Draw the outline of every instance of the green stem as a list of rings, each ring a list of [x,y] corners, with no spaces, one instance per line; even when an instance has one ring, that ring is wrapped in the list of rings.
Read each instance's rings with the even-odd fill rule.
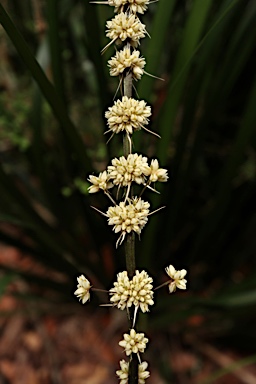
[[[131,98],[132,96],[132,73],[130,72],[128,73],[127,74],[124,79],[124,83],[123,90],[124,96],[128,96],[126,97]]]
[[[129,278],[131,279],[134,276],[136,268],[135,257],[135,234],[133,233],[126,235],[126,239],[124,243],[125,250],[126,266]]]
[[[124,244],[125,250],[126,266],[129,278],[131,279],[134,276],[136,268],[135,255],[135,235],[132,231],[132,233],[127,235]],[[128,72],[124,78],[123,83],[123,95],[128,97],[132,97],[132,73]],[[123,148],[124,156],[126,157],[129,155],[130,151],[130,143],[127,134],[124,134],[123,141]],[[131,196],[132,194],[132,188],[131,190]]]
[[[136,270],[135,251],[135,235],[132,231],[132,233],[127,235],[124,244],[126,263],[127,272],[130,279],[134,276]],[[129,373],[128,384],[138,384],[138,361],[137,356],[132,356],[130,361],[129,368]],[[128,97],[132,97],[132,73],[127,73],[123,81],[123,95]],[[123,141],[123,148],[124,156],[128,156],[130,152],[130,143],[127,134],[124,134]],[[133,320],[133,313],[129,310],[128,316],[129,320],[130,328],[132,328]]]
[[[132,96],[132,73],[130,73],[128,72],[124,78],[123,83],[123,95],[128,97],[129,98],[133,97]],[[131,145],[127,134],[124,134],[123,139],[123,148],[124,156],[126,156],[127,157],[130,153]]]

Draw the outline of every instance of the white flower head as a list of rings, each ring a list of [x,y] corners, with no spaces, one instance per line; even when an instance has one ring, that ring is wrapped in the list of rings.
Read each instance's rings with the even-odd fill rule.
[[[86,279],[84,275],[80,275],[77,279],[78,282],[77,289],[74,293],[79,299],[79,301],[82,300],[82,303],[85,304],[90,298],[90,292],[89,292],[91,287],[90,283],[88,279]]]
[[[110,298],[110,302],[115,306],[120,309],[123,310],[127,307],[127,303],[130,296],[130,282],[127,274],[127,270],[122,272],[118,273],[117,278],[117,282],[114,282],[114,287],[109,290],[109,292],[112,297]]]
[[[106,215],[108,218],[108,224],[114,226],[113,230],[116,233],[121,232],[121,234],[117,241],[117,246],[122,243],[126,235],[127,234],[133,231],[139,235],[146,224],[148,220],[149,210],[150,204],[147,202],[142,200],[141,198],[134,197],[131,199],[127,198],[127,202],[120,202],[118,205],[112,206],[107,210]]]
[[[106,36],[110,38],[112,42],[120,40],[123,41],[129,39],[130,44],[135,47],[138,45],[140,39],[145,37],[146,32],[145,25],[141,23],[138,17],[134,14],[130,14],[122,12],[115,16],[111,21],[107,21],[107,25]]]
[[[186,286],[187,280],[183,278],[186,276],[187,272],[185,269],[179,270],[176,271],[174,267],[171,265],[169,265],[169,266],[165,268],[165,270],[168,275],[172,280],[169,284],[169,292],[171,293],[176,291],[176,287],[177,288],[184,290],[186,289]]]
[[[139,130],[149,123],[149,119],[148,119],[151,115],[151,107],[147,105],[144,100],[139,101],[129,97],[125,96],[121,100],[117,100],[112,107],[108,108],[108,110],[105,115],[109,129],[109,131],[113,131],[113,133],[117,133],[126,131],[127,134],[131,134],[135,131]]]
[[[109,179],[114,183],[112,184],[117,185],[122,187],[130,185],[132,182],[136,182],[138,184],[143,184],[145,180],[145,172],[147,172],[149,168],[147,161],[147,157],[144,157],[136,153],[134,154],[129,154],[126,159],[124,156],[118,158],[114,158],[111,163],[113,164],[107,168]]]
[[[112,182],[109,179],[108,173],[105,171],[101,173],[100,172],[99,176],[90,175],[88,179],[88,181],[92,184],[88,189],[89,193],[95,193],[101,190],[106,191],[114,186]]]
[[[129,370],[129,362],[126,362],[124,359],[120,361],[120,367],[121,369],[116,371],[116,375],[119,377],[120,381],[120,383],[118,384],[128,384]]]
[[[140,362],[139,353],[143,353],[149,340],[145,337],[144,333],[136,333],[135,329],[130,329],[130,334],[125,334],[123,335],[124,339],[123,340],[119,342],[119,345],[124,348],[126,355],[129,356],[133,353],[137,354]]]
[[[147,7],[150,2],[150,0],[108,0],[108,4],[115,7],[115,12],[119,12],[123,10],[125,5],[128,5],[130,12],[143,14],[147,9]]]
[[[154,305],[153,296],[153,285],[151,284],[153,280],[144,270],[140,272],[136,270],[135,274],[131,280],[128,279],[127,271],[121,272],[117,275],[117,282],[114,283],[114,287],[109,290],[109,294],[111,295],[110,301],[112,305],[122,310],[129,308],[133,305],[135,306],[134,316],[134,320],[133,324],[135,324],[137,310],[140,308],[143,313],[148,312],[149,310],[149,305]]]
[[[158,182],[156,181],[163,182],[167,182],[168,179],[167,170],[162,168],[159,168],[159,164],[157,159],[153,159],[155,160],[152,160],[150,166],[146,172],[147,172],[146,175],[149,176],[149,181],[152,182]]]
[[[110,67],[110,76],[118,76],[122,74],[127,68],[131,72],[134,79],[139,81],[144,72],[144,68],[146,63],[144,58],[140,57],[140,53],[138,50],[134,50],[131,54],[130,48],[126,47],[123,50],[117,51],[115,56],[111,58],[108,62],[108,66]]]
[[[128,306],[129,308],[132,304],[133,305],[138,308],[140,308],[143,313],[148,312],[149,310],[149,305],[153,305],[154,304],[153,297],[153,286],[152,284],[153,280],[144,270],[140,273],[137,269],[132,279],[130,285],[130,291],[131,289],[130,296],[128,302]]]

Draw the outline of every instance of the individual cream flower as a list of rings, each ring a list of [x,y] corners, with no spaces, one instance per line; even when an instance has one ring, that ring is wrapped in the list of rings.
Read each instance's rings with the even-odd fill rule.
[[[128,135],[131,134],[135,131],[139,130],[149,123],[149,119],[147,118],[151,116],[151,107],[147,105],[144,100],[139,101],[129,97],[125,96],[120,100],[115,101],[113,106],[108,108],[108,110],[105,115],[109,129],[110,130],[106,132],[112,131],[115,133],[126,131]]]
[[[113,182],[114,185],[122,186],[120,187],[129,186],[132,182],[136,182],[138,184],[142,184],[145,182],[145,178],[144,174],[147,172],[149,167],[147,161],[147,157],[144,157],[136,153],[134,154],[129,154],[126,159],[124,156],[119,158],[115,158],[111,161],[112,165],[107,167],[107,171],[109,175],[109,179]]]
[[[130,12],[143,14],[147,9],[148,4],[150,3],[150,0],[108,0],[108,4],[111,6],[115,6],[115,12],[119,12],[122,11],[125,5],[128,5]]]
[[[89,291],[91,287],[90,283],[88,279],[86,279],[84,275],[82,275],[77,278],[78,283],[77,288],[77,290],[73,293],[79,298],[79,302],[81,299],[84,305],[90,298],[90,293]]]
[[[108,174],[105,170],[104,172],[100,173],[98,177],[93,175],[90,175],[88,179],[89,182],[93,184],[88,188],[89,193],[95,193],[101,190],[106,191],[111,188],[113,187],[112,181],[111,183],[109,180]]]
[[[144,270],[140,273],[137,269],[132,279],[130,285],[130,295],[127,306],[129,307],[133,305],[138,308],[140,308],[143,313],[148,312],[149,310],[149,305],[153,305],[154,304],[153,297],[153,288],[152,284],[153,280]]]
[[[106,36],[110,38],[113,42],[117,40],[126,41],[124,40],[129,39],[130,44],[134,47],[138,45],[140,39],[145,37],[146,32],[145,25],[140,22],[139,18],[135,15],[122,12],[117,15],[111,20],[107,21],[107,25]]]
[[[110,297],[110,302],[112,302],[114,306],[118,306],[116,307],[122,310],[124,310],[127,306],[127,302],[130,296],[130,282],[127,274],[127,270],[122,272],[118,273],[117,278],[117,282],[114,282],[114,287],[109,290],[110,295],[112,295],[111,299]]]
[[[148,363],[145,361],[140,364],[139,363],[138,370],[138,384],[144,384],[146,379],[150,376],[150,372],[146,370],[148,367]]]
[[[113,76],[118,76],[123,73],[126,69],[130,69],[128,70],[131,71],[133,78],[136,80],[140,79],[143,74],[144,70],[143,69],[146,63],[144,58],[140,57],[140,53],[138,50],[134,50],[131,54],[131,52],[130,48],[126,47],[123,50],[117,51],[115,56],[111,58],[108,62],[108,66],[110,67],[110,75]]]
[[[144,333],[136,333],[135,329],[130,329],[130,334],[125,334],[123,335],[124,339],[123,340],[119,342],[119,345],[124,348],[126,355],[129,356],[133,353],[137,354],[140,362],[139,353],[143,353],[146,347],[147,341],[148,343],[148,338],[144,337]]]
[[[121,369],[116,371],[116,373],[120,380],[120,384],[128,384],[129,370],[129,362],[124,361],[126,360],[121,360],[120,363],[120,367]]]
[[[108,224],[114,226],[113,230],[115,233],[122,232],[116,243],[117,246],[122,243],[127,233],[131,233],[133,231],[138,234],[140,234],[148,220],[149,210],[150,204],[147,202],[142,200],[141,198],[133,197],[132,199],[128,199],[128,203],[124,202],[120,202],[119,205],[112,206],[107,210],[106,215],[108,218]]]
[[[162,168],[159,168],[159,164],[157,159],[153,159],[155,160],[152,160],[150,166],[146,172],[145,174],[148,176],[149,176],[149,181],[152,182],[158,182],[156,181],[162,182],[166,182],[168,179],[167,170]]]
[[[183,278],[186,276],[187,272],[185,269],[179,270],[181,271],[176,271],[174,267],[171,265],[169,265],[169,266],[165,268],[165,270],[168,275],[172,280],[169,284],[169,292],[171,293],[176,291],[176,287],[177,288],[185,290],[187,281],[187,280]]]

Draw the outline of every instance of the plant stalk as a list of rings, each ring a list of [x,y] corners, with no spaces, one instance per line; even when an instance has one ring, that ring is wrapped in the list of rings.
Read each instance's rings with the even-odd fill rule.
[[[132,232],[126,236],[124,243],[125,255],[127,272],[130,280],[134,275],[136,270],[135,251],[135,234]],[[129,366],[129,371],[128,384],[138,384],[138,361],[137,356],[132,355]],[[132,97],[132,73],[128,72],[124,78],[123,83],[123,95],[128,97]],[[127,157],[130,152],[130,143],[127,134],[124,134],[123,141],[123,148],[124,156]],[[128,317],[130,328],[132,328],[133,322],[133,315],[132,311],[128,310]]]

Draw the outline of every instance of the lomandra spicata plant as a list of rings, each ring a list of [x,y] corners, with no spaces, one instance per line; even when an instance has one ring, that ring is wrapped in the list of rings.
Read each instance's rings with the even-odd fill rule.
[[[134,82],[139,80],[145,72],[146,61],[141,55],[138,49],[141,39],[147,35],[146,26],[140,22],[139,16],[145,12],[152,1],[146,0],[109,0],[93,2],[113,6],[116,14],[114,18],[107,22],[106,35],[111,41],[102,49],[103,54],[110,45],[115,44],[116,53],[108,62],[111,76],[119,77],[119,83],[116,95],[120,93],[120,99],[114,101],[114,105],[105,112],[108,127],[106,133],[110,134],[109,140],[116,134],[123,134],[123,157],[111,159],[111,164],[97,176],[91,174],[88,179],[91,184],[89,188],[89,193],[103,192],[109,200],[110,205],[105,213],[93,206],[107,221],[117,235],[116,247],[123,246],[126,262],[126,270],[118,273],[117,278],[109,292],[110,301],[109,305],[121,310],[126,310],[128,319],[128,329],[119,344],[123,348],[127,358],[120,361],[120,368],[116,372],[121,384],[132,383],[144,383],[150,375],[147,362],[143,360],[142,355],[149,344],[149,339],[144,333],[137,330],[137,312],[149,312],[149,308],[154,304],[154,290],[168,284],[170,293],[175,292],[176,288],[186,289],[186,270],[177,271],[171,264],[165,269],[169,279],[159,287],[153,289],[153,280],[145,270],[140,271],[136,269],[135,246],[135,238],[136,234],[140,237],[142,231],[148,221],[149,216],[161,209],[151,210],[150,203],[142,198],[143,193],[146,189],[150,189],[152,193],[157,192],[155,184],[159,182],[168,182],[167,170],[160,167],[157,159],[150,160],[141,154],[132,153],[132,135],[137,131],[155,134],[147,128],[151,114],[151,107],[143,100],[138,100],[132,96],[135,91]],[[74,294],[85,304],[90,298],[90,290],[96,290],[85,276],[81,275],[78,279],[77,289]],[[134,195],[132,187],[137,184],[140,189],[139,195]]]

